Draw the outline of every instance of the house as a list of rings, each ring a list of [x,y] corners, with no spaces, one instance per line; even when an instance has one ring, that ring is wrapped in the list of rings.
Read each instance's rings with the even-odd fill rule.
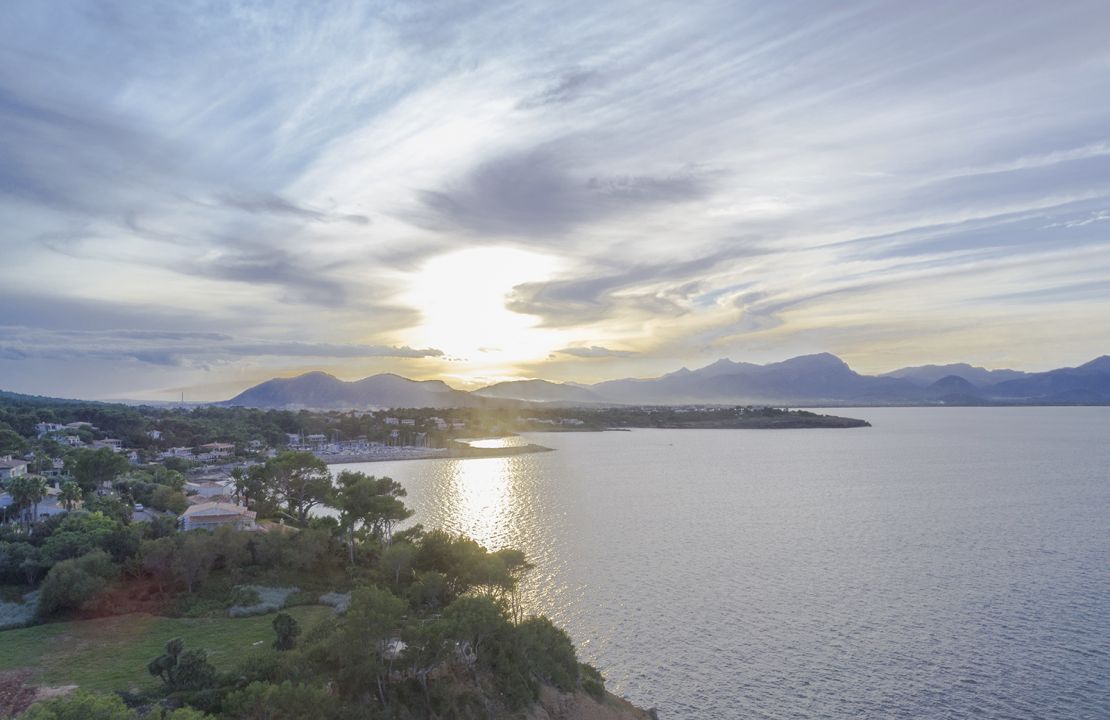
[[[206,455],[211,458],[219,458],[226,457],[234,453],[236,446],[232,443],[226,443],[214,442],[201,445],[197,448],[196,455]]]
[[[214,501],[197,504],[186,509],[182,516],[182,524],[185,531],[197,529],[213,530],[221,526],[229,526],[242,530],[252,530],[256,528],[255,521],[256,513],[242,506],[231,503]]]
[[[66,429],[77,430],[83,429],[96,430],[95,426],[89,422],[79,421],[66,424],[65,427]]]
[[[407,426],[415,426],[416,422],[415,419],[407,418],[401,420],[401,424]]]
[[[66,426],[58,423],[51,423],[41,422],[35,425],[35,429],[39,437],[52,433],[65,431]]]
[[[395,417],[386,417],[383,422],[387,425],[400,425],[400,420]]]
[[[205,498],[222,497],[235,495],[234,484],[229,481],[209,480],[203,479],[196,481],[190,481],[185,484],[185,493]]]
[[[185,447],[175,447],[159,453],[159,458],[179,457],[191,459],[193,456],[192,449]]]
[[[27,474],[28,463],[23,460],[14,459],[9,455],[0,457],[0,480],[6,480],[21,477]]]
[[[57,438],[60,443],[65,444],[71,447],[82,447],[85,443],[76,435],[64,435]]]
[[[162,431],[155,429],[153,429],[146,432],[147,437],[151,439],[156,441],[161,440],[162,436]]]
[[[112,438],[105,438],[101,440],[97,440],[92,443],[93,449],[108,448],[115,452],[119,452],[122,447],[122,442],[120,439]]]

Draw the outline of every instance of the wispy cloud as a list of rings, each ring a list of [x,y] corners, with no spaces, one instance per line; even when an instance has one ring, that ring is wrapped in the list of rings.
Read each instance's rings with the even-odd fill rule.
[[[586,380],[661,372],[723,355],[768,361],[795,352],[835,350],[872,368],[953,360],[1033,366],[1107,352],[1110,297],[1101,291],[1110,256],[1104,221],[1110,201],[1110,101],[1104,92],[1109,8],[1097,1],[1025,6],[1020,13],[1001,0],[958,5],[846,3],[539,3],[514,5],[338,2],[318,7],[277,0],[242,6],[211,4],[82,4],[46,0],[7,6],[0,25],[0,250],[6,274],[0,293],[1,335],[3,385],[44,393],[71,367],[74,392],[100,393],[120,361],[142,368],[151,389],[190,382],[189,368],[216,367],[228,383],[258,372],[320,364],[362,374],[366,366],[428,376],[547,376]],[[449,345],[405,335],[429,321],[428,308],[483,291],[490,279],[477,267],[435,297],[413,299],[407,290],[429,262],[463,248],[510,246],[544,257],[552,272],[518,278],[503,304],[525,318],[517,335],[535,360],[515,367],[491,367],[492,352],[451,359],[406,344]]]

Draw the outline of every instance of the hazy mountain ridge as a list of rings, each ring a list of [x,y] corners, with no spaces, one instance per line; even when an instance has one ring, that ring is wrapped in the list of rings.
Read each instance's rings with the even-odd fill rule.
[[[376,375],[349,383],[322,372],[266,381],[221,404],[269,408],[349,409],[375,407],[463,407],[513,401],[567,405],[584,404],[690,404],[869,405],[1110,404],[1110,356],[1103,356],[1081,366],[1038,373],[986,369],[965,364],[916,366],[878,375],[860,375],[834,354],[820,353],[763,365],[722,359],[695,371],[686,368],[654,378],[630,378],[585,385],[577,383],[556,383],[540,379],[500,382],[468,393],[454,389],[440,381],[416,381],[390,374]]]

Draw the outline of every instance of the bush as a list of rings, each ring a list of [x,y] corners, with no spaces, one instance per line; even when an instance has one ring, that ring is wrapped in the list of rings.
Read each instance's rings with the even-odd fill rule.
[[[579,665],[579,681],[580,685],[584,691],[599,702],[603,700],[605,696],[604,677],[596,668],[589,664],[584,663]]]
[[[552,624],[548,617],[530,617],[516,628],[521,640],[530,671],[538,678],[564,691],[571,692],[576,688],[579,672],[579,666],[573,644],[566,632]]]
[[[35,618],[40,595],[40,591],[36,590],[23,596],[20,602],[0,602],[0,630],[21,627],[31,624]]]
[[[138,717],[135,712],[126,706],[118,696],[78,691],[70,695],[46,700],[35,704],[20,716],[21,720],[134,720]]]
[[[246,617],[276,612],[285,606],[286,600],[299,590],[295,587],[270,587],[253,585],[236,587],[236,593],[251,591],[258,597],[258,601],[251,604],[238,604],[229,608],[228,615],[233,618]]]
[[[330,720],[336,717],[336,698],[322,688],[309,685],[298,685],[288,682],[275,685],[255,681],[242,690],[229,694],[226,699],[222,716],[231,720]]]
[[[351,602],[351,593],[341,593],[331,592],[319,596],[318,603],[333,607],[337,614],[345,614]]]
[[[37,611],[38,617],[48,617],[58,612],[79,609],[83,604],[108,587],[109,583],[116,577],[118,570],[107,553],[99,549],[76,559],[63,561],[55,565],[48,574],[42,586]]]

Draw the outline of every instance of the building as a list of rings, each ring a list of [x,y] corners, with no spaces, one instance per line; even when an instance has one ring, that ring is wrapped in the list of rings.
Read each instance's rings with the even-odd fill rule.
[[[400,420],[395,417],[386,417],[383,422],[387,425],[400,425]]]
[[[416,422],[415,419],[407,418],[401,420],[401,424],[405,426],[415,426]]]
[[[23,460],[14,459],[9,455],[0,457],[0,480],[6,480],[21,477],[27,474],[28,463]]]
[[[155,429],[146,432],[146,435],[152,440],[156,441],[161,440],[162,436],[162,431]]]
[[[256,528],[255,519],[256,513],[242,506],[225,502],[204,502],[190,507],[182,514],[182,524],[185,531],[198,529],[213,530],[218,527],[229,526],[242,530],[252,530]]]
[[[196,481],[190,481],[185,484],[185,493],[205,498],[226,497],[234,495],[235,491],[233,482],[229,481],[211,480],[204,479]]]
[[[41,422],[35,425],[35,429],[38,435],[41,437],[51,433],[62,432],[67,428],[64,424]]]
[[[92,444],[93,449],[108,448],[115,452],[119,452],[122,447],[122,441],[115,438],[103,438],[105,439],[94,441]]]
[[[235,444],[231,443],[226,443],[214,442],[201,445],[196,450],[196,456],[204,455],[210,458],[221,458],[231,456],[235,451]]]

